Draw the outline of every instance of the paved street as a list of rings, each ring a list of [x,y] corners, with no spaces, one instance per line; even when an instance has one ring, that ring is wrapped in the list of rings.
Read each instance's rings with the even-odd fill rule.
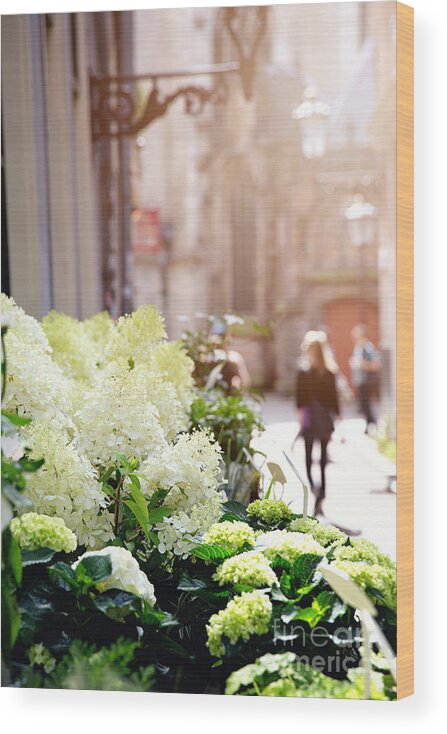
[[[337,428],[329,445],[329,454],[332,461],[326,468],[327,489],[324,510],[328,519],[344,527],[360,530],[362,535],[376,542],[382,551],[395,558],[396,520],[396,497],[394,493],[383,491],[387,488],[390,464],[377,450],[375,440],[363,434],[364,424],[360,418],[345,418]],[[265,433],[254,440],[254,445],[268,455],[268,461],[279,463],[288,479],[283,499],[297,510],[302,510],[302,491],[298,480],[284,458],[283,449],[289,454],[302,477],[306,480],[304,445],[303,439],[298,439],[291,452],[291,446],[298,429],[295,409],[292,401],[269,393],[264,401],[263,412],[266,428]],[[313,478],[316,484],[320,484],[320,471],[318,461],[318,449],[314,448]],[[313,498],[310,498],[309,511],[313,510]]]

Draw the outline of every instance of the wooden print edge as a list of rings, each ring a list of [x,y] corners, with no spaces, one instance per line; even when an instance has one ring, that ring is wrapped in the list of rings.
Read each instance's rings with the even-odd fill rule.
[[[414,104],[413,98],[414,82],[414,12],[412,7],[396,3],[397,46],[396,53],[396,115],[397,149],[396,153],[397,179],[396,203],[397,271],[397,467],[398,486],[397,499],[397,699],[414,694],[414,472],[413,468],[414,430],[413,385],[414,339],[413,313],[414,293],[413,277],[414,271],[414,238],[413,227],[414,189],[413,154]]]

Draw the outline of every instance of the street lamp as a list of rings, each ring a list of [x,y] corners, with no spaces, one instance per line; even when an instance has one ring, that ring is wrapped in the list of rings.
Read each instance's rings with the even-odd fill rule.
[[[306,159],[322,158],[326,152],[327,140],[327,126],[330,109],[328,105],[320,100],[318,96],[319,92],[316,87],[310,86],[305,89],[303,96],[303,101],[294,109],[292,114],[293,118],[299,121],[301,130],[301,141],[303,153]]]
[[[364,248],[374,242],[375,234],[375,225],[376,207],[369,202],[365,200],[363,194],[356,194],[351,205],[345,209],[345,217],[348,227],[350,238],[353,245],[359,248],[359,292],[360,296],[359,301],[360,305],[359,312],[360,322],[365,323],[367,314],[366,304],[365,261]]]
[[[374,240],[376,207],[365,200],[363,194],[356,194],[352,204],[345,209],[345,217],[347,221],[350,237],[354,246],[360,247],[371,244]]]

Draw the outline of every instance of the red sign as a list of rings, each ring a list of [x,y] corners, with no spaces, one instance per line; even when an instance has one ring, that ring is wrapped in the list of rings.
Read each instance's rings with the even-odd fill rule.
[[[133,231],[133,251],[137,254],[156,254],[160,252],[161,248],[161,238],[159,209],[138,209],[133,211],[132,215]]]

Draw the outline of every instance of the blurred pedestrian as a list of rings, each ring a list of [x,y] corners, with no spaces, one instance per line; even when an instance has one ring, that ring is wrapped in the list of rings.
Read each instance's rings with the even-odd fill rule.
[[[246,391],[250,388],[251,382],[251,378],[244,358],[242,354],[236,350],[230,347],[230,340],[226,320],[215,317],[212,323],[210,339],[214,346],[213,362],[220,368],[217,378],[228,393],[231,394]]]
[[[367,326],[360,324],[353,328],[351,333],[354,344],[353,352],[350,359],[350,363],[352,374],[352,383],[356,391],[360,413],[364,416],[366,424],[365,433],[368,433],[370,425],[376,426],[376,420],[373,411],[372,404],[373,398],[377,395],[380,382],[380,373],[381,365],[380,354],[368,336]]]
[[[309,332],[303,340],[301,366],[298,370],[296,384],[296,403],[298,410],[301,431],[305,444],[306,469],[310,487],[316,498],[314,511],[314,515],[324,515],[323,508],[323,503],[326,493],[327,447],[334,429],[334,417],[339,417],[339,402],[335,374],[326,358],[321,334],[317,332]],[[320,444],[320,459],[321,485],[317,489],[312,476],[312,460],[313,446],[317,440]]]

